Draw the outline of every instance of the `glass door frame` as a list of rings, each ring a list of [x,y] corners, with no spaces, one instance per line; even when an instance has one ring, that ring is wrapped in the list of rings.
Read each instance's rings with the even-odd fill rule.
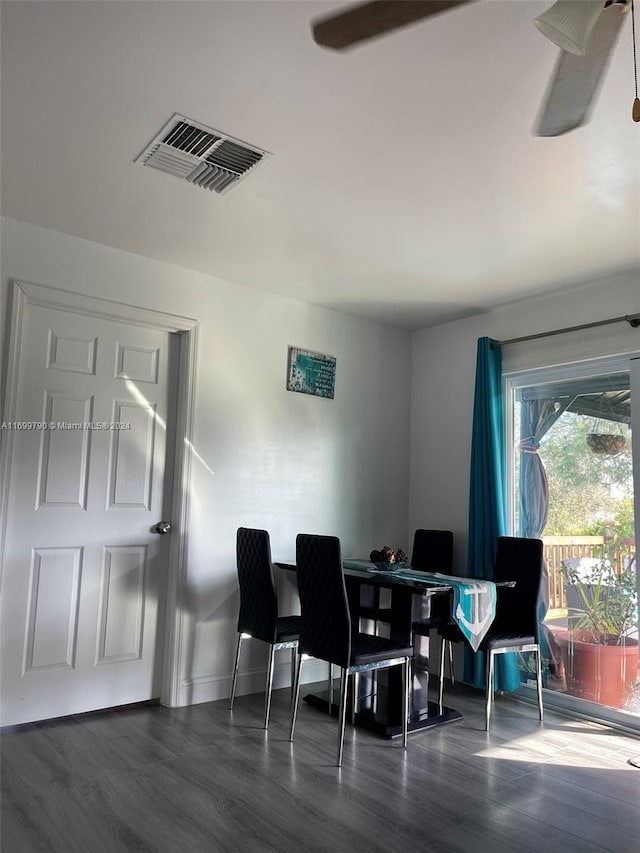
[[[640,537],[640,351],[625,354],[582,360],[578,362],[506,372],[503,375],[503,392],[505,421],[507,525],[509,535],[518,535],[515,520],[515,449],[517,442],[514,432],[515,392],[518,388],[611,373],[630,372],[634,509],[636,540]],[[607,724],[640,735],[640,717],[558,692],[544,689],[544,706],[575,716]],[[519,693],[527,700],[535,701],[535,688],[523,684]],[[640,600],[640,569],[636,558],[636,577]],[[637,543],[636,552],[640,552]]]

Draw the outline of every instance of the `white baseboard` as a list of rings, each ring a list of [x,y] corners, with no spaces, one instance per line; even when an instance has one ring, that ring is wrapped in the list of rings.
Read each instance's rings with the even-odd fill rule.
[[[221,676],[202,676],[191,679],[184,679],[181,684],[179,706],[203,703],[229,698],[231,688],[232,672]],[[266,679],[266,669],[254,669],[238,673],[236,696],[264,692]],[[306,661],[303,667],[302,674],[302,683],[310,683],[318,681],[326,681],[328,664],[321,661]],[[273,689],[289,687],[292,679],[289,662],[276,665],[274,672]]]

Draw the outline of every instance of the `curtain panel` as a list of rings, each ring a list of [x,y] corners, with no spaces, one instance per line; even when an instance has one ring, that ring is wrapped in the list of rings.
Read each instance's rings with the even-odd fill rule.
[[[500,345],[488,337],[478,339],[472,433],[469,507],[469,532],[467,561],[469,577],[492,580],[498,538],[506,534],[506,493],[505,468],[504,405],[502,383],[502,355]],[[515,653],[497,656],[495,686],[497,690],[512,691],[519,688],[520,680]],[[465,648],[465,681],[480,688],[485,684],[485,655]]]

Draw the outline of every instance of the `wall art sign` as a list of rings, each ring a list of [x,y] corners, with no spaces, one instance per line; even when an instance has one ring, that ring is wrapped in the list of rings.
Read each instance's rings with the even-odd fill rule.
[[[289,346],[288,359],[287,390],[334,399],[336,357]]]

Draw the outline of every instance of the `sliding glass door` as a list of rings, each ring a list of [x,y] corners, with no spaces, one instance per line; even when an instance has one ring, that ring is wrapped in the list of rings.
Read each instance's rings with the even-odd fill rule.
[[[539,608],[544,665],[544,679],[548,700],[593,716],[640,728],[640,692],[638,602],[639,576],[636,549],[637,516],[640,505],[639,446],[640,360],[626,357],[521,373],[507,378],[511,527],[513,534],[544,539],[546,572]],[[521,668],[523,684],[531,679],[524,659]]]

